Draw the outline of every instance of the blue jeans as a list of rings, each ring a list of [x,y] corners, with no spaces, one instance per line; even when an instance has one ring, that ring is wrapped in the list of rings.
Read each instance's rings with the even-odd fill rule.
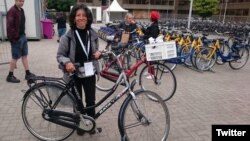
[[[58,34],[59,38],[65,34],[66,30],[66,28],[61,28],[59,29],[58,30]]]
[[[27,56],[28,54],[28,47],[26,35],[21,35],[18,41],[16,42],[11,42],[11,48],[12,58],[17,60],[18,59],[22,57],[23,56]]]

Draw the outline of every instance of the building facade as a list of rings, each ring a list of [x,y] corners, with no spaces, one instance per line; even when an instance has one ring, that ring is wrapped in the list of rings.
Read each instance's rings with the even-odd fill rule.
[[[250,0],[220,0],[219,11],[219,12],[218,16],[220,20],[221,20],[225,13],[225,19],[227,21],[250,21]]]
[[[189,8],[190,0],[117,0],[120,5],[125,9],[129,10],[129,12],[133,13],[137,19],[144,19],[148,18],[149,12],[152,10],[158,10],[161,14],[161,16],[163,20],[169,18],[186,18],[189,12]],[[217,15],[213,16],[214,19],[219,20],[224,16],[224,12],[226,12],[225,14],[226,20],[235,20],[250,21],[250,0],[220,0],[220,2],[218,6],[218,10]],[[77,0],[77,2],[84,3],[90,6],[102,6],[105,10],[108,6],[112,1],[113,0]]]

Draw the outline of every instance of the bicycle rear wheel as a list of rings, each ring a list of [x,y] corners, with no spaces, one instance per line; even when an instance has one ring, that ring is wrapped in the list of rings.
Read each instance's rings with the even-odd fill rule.
[[[213,49],[214,48],[204,48],[199,52],[197,54],[195,60],[195,64],[197,69],[203,71],[207,71],[211,69],[215,64],[217,58],[217,54],[215,53],[214,52],[211,56],[211,53]]]
[[[74,129],[68,128],[65,127],[45,120],[46,116],[44,116],[44,110],[47,109],[51,109],[52,106],[58,98],[62,92],[64,87],[60,85],[55,83],[49,83],[43,82],[38,84],[37,84],[26,92],[22,105],[22,118],[25,125],[29,132],[37,138],[41,140],[48,141],[54,141],[63,140],[69,137],[74,131]],[[73,113],[75,106],[76,108],[74,100],[69,95],[65,95],[59,102],[55,109],[60,111]],[[80,123],[75,123],[73,124],[77,125]]]
[[[242,68],[243,67],[244,67],[247,62],[249,58],[249,49],[247,48],[240,48],[238,54],[239,56],[237,57],[233,60],[229,62],[229,66],[233,69],[237,70]]]
[[[223,56],[228,56],[230,51],[231,51],[230,46],[229,48],[228,44],[225,43],[221,45],[220,50]],[[216,63],[218,65],[222,65],[226,63],[224,62],[223,62],[221,57],[219,56],[217,56]]]
[[[153,90],[162,97],[164,101],[166,101],[172,98],[175,93],[177,85],[175,76],[173,72],[165,65],[161,64],[157,62],[153,62],[155,63],[149,64],[143,68],[140,74],[139,79],[139,84],[143,90]]]
[[[138,91],[140,92],[135,92],[136,99],[133,99],[131,95],[126,99],[121,107],[119,115],[119,129],[122,139],[122,141],[166,141],[169,133],[170,127],[170,117],[167,106],[166,105],[161,97],[155,93],[151,91]],[[155,101],[149,98],[150,97],[154,97]]]

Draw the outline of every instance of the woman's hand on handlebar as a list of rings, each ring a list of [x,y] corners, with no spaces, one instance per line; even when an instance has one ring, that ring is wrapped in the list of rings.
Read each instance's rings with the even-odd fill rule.
[[[65,66],[66,71],[70,73],[73,73],[76,69],[73,63],[69,62],[70,63],[66,63]]]
[[[96,51],[93,55],[93,59],[99,59],[101,55],[101,52],[100,51]]]

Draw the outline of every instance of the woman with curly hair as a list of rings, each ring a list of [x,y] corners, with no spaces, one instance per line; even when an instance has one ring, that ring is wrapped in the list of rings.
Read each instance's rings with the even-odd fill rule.
[[[99,47],[98,40],[98,36],[96,32],[91,28],[91,23],[92,25],[93,18],[92,14],[90,10],[85,4],[79,4],[74,6],[71,10],[69,18],[70,26],[70,30],[61,38],[57,54],[57,60],[64,71],[64,78],[67,79],[68,73],[73,73],[76,69],[74,64],[80,64],[80,68],[85,69],[84,73],[77,76],[74,79],[77,89],[82,99],[82,87],[85,94],[85,102],[87,107],[95,105],[96,88],[95,87],[96,81],[95,74],[99,74],[99,67],[97,59],[99,59],[101,53],[98,51]],[[82,114],[86,114],[91,117],[95,119],[95,110],[94,108],[84,111],[82,106],[79,110]],[[89,69],[93,70],[87,73],[86,73]],[[77,102],[83,102],[82,101]]]

